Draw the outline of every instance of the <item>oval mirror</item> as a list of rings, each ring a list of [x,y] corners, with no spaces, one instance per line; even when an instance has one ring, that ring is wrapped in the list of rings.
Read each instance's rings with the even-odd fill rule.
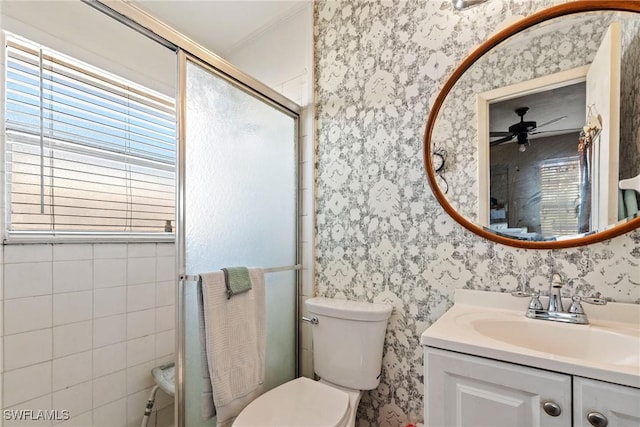
[[[484,42],[454,71],[437,98],[427,122],[424,145],[424,162],[430,184],[436,197],[448,213],[464,227],[490,240],[512,246],[537,249],[565,248],[598,242],[640,227],[638,205],[640,198],[640,94],[640,1],[576,1],[549,8],[516,22]]]

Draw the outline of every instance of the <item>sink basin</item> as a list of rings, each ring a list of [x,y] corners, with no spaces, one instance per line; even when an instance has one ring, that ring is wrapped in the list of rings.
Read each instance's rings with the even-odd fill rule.
[[[485,319],[481,318],[470,320],[470,326],[479,333],[489,338],[513,345],[549,354],[602,363],[633,367],[640,367],[640,337],[629,332],[629,334],[593,325],[570,325],[546,321],[526,319]]]
[[[586,325],[571,324],[526,318],[525,314],[529,301],[503,293],[461,289],[456,291],[454,305],[421,335],[421,345],[527,366],[640,388],[640,304],[630,304],[611,302],[603,306],[589,306],[587,312],[590,323]]]

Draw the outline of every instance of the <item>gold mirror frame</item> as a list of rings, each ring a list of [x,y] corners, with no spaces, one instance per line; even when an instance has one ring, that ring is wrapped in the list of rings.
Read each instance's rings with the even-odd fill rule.
[[[640,1],[634,0],[613,0],[609,1],[591,0],[580,0],[551,7],[538,12],[520,20],[497,33],[484,42],[469,55],[458,67],[447,80],[436,99],[429,115],[424,135],[423,160],[429,183],[436,198],[448,214],[460,224],[473,233],[492,241],[514,247],[530,249],[560,249],[581,246],[603,241],[628,232],[640,226],[640,216],[611,226],[603,230],[573,238],[564,240],[544,241],[528,241],[505,237],[494,233],[481,226],[470,221],[456,211],[439,188],[431,160],[432,156],[431,138],[436,120],[444,101],[455,84],[470,67],[486,53],[510,37],[524,30],[542,22],[567,15],[583,12],[600,11],[619,11],[640,13]]]

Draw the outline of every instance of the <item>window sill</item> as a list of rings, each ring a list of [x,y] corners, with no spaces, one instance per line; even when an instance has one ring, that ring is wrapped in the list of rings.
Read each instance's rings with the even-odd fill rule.
[[[176,241],[174,233],[133,233],[89,232],[57,232],[53,233],[39,232],[6,232],[3,242],[4,245],[19,244],[35,244],[58,243],[172,243]]]

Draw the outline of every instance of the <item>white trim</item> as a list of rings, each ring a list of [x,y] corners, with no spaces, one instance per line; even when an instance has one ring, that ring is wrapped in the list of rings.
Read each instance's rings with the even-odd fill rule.
[[[489,186],[490,182],[489,143],[489,106],[493,103],[531,94],[550,90],[586,81],[586,78],[590,65],[580,67],[552,74],[526,81],[480,93],[476,95],[477,120],[478,162],[478,210],[477,215],[479,225],[489,227]]]
[[[120,243],[124,242],[129,243],[171,243],[175,242],[175,234],[171,233],[115,233],[103,232],[31,232],[5,231],[4,245],[17,244],[70,243]]]

